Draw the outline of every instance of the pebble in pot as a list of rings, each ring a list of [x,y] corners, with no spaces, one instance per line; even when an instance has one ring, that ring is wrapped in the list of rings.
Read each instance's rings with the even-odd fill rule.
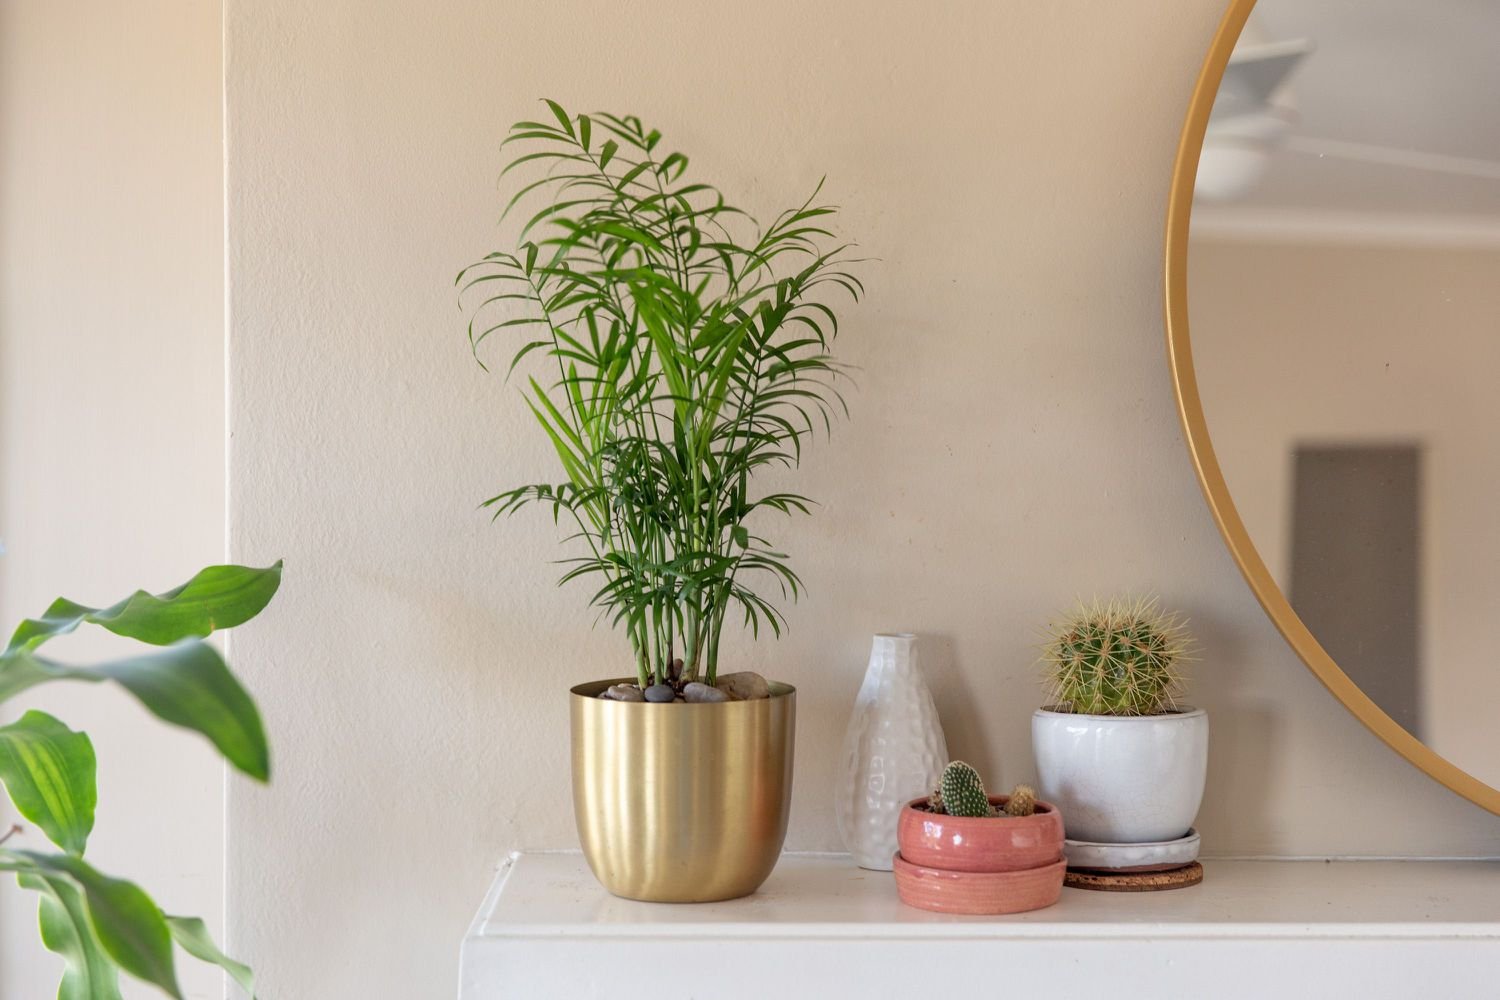
[[[715,686],[733,700],[749,700],[770,698],[769,684],[763,676],[751,671],[744,671],[719,676]]]
[[[699,682],[690,682],[683,687],[683,696],[685,701],[691,703],[701,703],[726,702],[730,700],[729,694],[718,688]]]
[[[611,700],[627,702],[640,702],[644,700],[644,694],[638,686],[631,684],[618,684],[610,687],[601,693],[599,697],[605,700]]]
[[[658,683],[646,688],[644,692],[644,701],[656,703],[669,703],[674,701],[676,697],[676,692],[670,684]]]

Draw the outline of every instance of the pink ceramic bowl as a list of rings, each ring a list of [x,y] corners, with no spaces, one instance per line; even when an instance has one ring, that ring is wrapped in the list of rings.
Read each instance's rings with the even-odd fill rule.
[[[893,865],[899,897],[908,905],[936,912],[991,915],[1023,912],[1050,906],[1058,901],[1063,885],[1067,860],[1059,858],[1054,863],[1021,871],[993,872],[965,872],[949,871],[912,864],[899,853],[894,856]]]
[[[898,840],[900,855],[912,865],[959,872],[1005,872],[1031,869],[1051,864],[1063,856],[1064,829],[1061,816],[1053,805],[1038,801],[1034,815],[1023,817],[959,817],[931,813],[915,807],[926,805],[926,797],[907,803],[898,817]],[[990,801],[997,806],[1003,805],[1008,796],[991,796]]]

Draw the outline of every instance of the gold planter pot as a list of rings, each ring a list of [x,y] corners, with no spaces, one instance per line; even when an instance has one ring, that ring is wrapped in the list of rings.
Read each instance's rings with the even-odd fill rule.
[[[624,679],[586,683],[571,689],[572,769],[575,818],[583,852],[593,872],[606,889],[619,897],[660,902],[706,902],[751,894],[767,878],[778,860],[788,822],[794,748],[795,688],[772,682],[770,699],[708,704],[652,704],[600,700],[596,695],[612,684],[634,682]]]

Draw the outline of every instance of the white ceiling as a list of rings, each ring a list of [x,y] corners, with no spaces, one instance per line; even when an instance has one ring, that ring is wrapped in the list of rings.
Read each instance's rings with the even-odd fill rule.
[[[1260,0],[1244,40],[1263,42],[1310,37],[1317,45],[1288,80],[1289,97],[1301,116],[1261,183],[1234,211],[1246,208],[1412,216],[1500,216],[1500,179],[1471,174],[1500,173],[1500,0]],[[1460,173],[1421,169],[1409,163],[1370,163],[1334,154],[1362,152],[1348,143],[1399,151],[1389,159],[1446,165]]]

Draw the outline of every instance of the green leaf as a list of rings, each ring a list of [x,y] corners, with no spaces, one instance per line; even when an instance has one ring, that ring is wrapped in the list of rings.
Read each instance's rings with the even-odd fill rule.
[[[670,175],[670,179],[674,180],[681,177],[688,164],[688,158],[682,154],[673,152],[666,157],[657,170],[664,176]],[[672,173],[675,166],[676,172]]]
[[[39,922],[42,941],[47,949],[63,957],[65,969],[57,994],[57,1000],[122,1000],[116,967],[104,952],[89,923],[83,895],[75,883],[65,877],[26,871],[17,877],[21,887],[40,893]]]
[[[195,917],[166,916],[166,923],[173,938],[183,949],[196,958],[219,966],[254,1000],[255,995],[252,971],[250,967],[227,956],[215,944],[202,920]]]
[[[0,779],[20,815],[38,826],[54,844],[71,853],[82,855],[93,824],[97,796],[95,752],[87,735],[73,731],[51,715],[33,710],[11,725],[0,727]]]
[[[51,680],[113,681],[123,686],[149,710],[164,721],[196,731],[208,738],[235,768],[260,781],[269,779],[269,751],[261,719],[252,699],[230,671],[216,648],[200,639],[188,639],[161,650],[87,667],[65,664],[42,658],[24,650],[0,654],[0,701],[31,687]]]
[[[544,99],[544,101],[549,107],[556,118],[569,137],[574,137],[574,131],[572,123],[567,113],[557,102],[550,99]]]
[[[601,171],[605,169],[618,151],[618,144],[613,140],[607,140],[601,148],[598,167]]]
[[[184,585],[156,596],[140,591],[106,609],[88,607],[60,597],[41,618],[24,620],[14,634],[6,651],[33,650],[51,638],[69,633],[85,622],[95,623],[115,633],[156,645],[166,645],[190,637],[205,637],[217,629],[233,627],[251,619],[265,607],[280,586],[282,564],[279,560],[273,567],[260,568],[226,565],[206,567]]]
[[[176,977],[171,936],[163,914],[147,894],[131,882],[105,876],[80,858],[69,855],[53,855],[21,850],[0,850],[0,864],[38,875],[68,878],[82,890],[91,927],[104,952],[121,969],[142,980],[157,986],[170,996],[181,1000],[182,996]]]
[[[596,228],[603,234],[614,236],[645,247],[659,253],[665,253],[666,249],[658,240],[649,233],[637,228],[618,223],[608,222],[596,223]]]

